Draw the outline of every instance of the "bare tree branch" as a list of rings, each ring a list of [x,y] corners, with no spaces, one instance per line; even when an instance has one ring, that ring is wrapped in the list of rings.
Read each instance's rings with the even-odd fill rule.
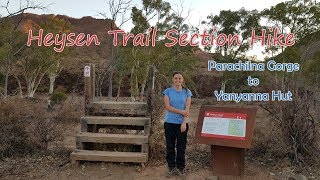
[[[48,8],[52,3],[48,5],[45,6],[41,4],[35,4],[30,0],[24,0],[25,3],[24,4],[21,0],[20,2],[19,9],[17,10],[11,10],[10,8],[10,4],[11,0],[6,0],[8,1],[4,4],[6,5],[0,5],[0,8],[5,10],[7,14],[8,15],[6,15],[2,17],[0,15],[0,23],[2,23],[4,19],[10,17],[23,13],[27,10],[36,9],[47,10]]]
[[[108,0],[107,2],[106,0],[108,11],[109,12],[98,12],[99,15],[105,18],[108,18],[114,21],[115,24],[119,17],[120,19],[120,22],[118,22],[118,27],[120,27],[125,23],[130,20],[130,17],[126,17],[126,12],[131,8],[132,4],[132,0]]]

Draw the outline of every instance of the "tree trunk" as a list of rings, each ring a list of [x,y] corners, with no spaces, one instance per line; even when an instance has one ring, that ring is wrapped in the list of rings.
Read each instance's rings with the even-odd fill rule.
[[[19,93],[21,98],[23,98],[23,95],[21,83],[18,77],[14,75],[15,78],[18,84],[19,88]]]
[[[18,81],[19,91],[20,97],[23,98],[23,95],[22,88],[20,80],[16,80]]]
[[[134,65],[131,70],[130,81],[130,86],[131,92],[130,90],[131,100],[134,101],[135,101],[135,97],[134,96],[135,92],[133,91],[135,91],[134,86],[134,81],[133,83],[134,79],[133,80],[134,76],[133,78],[134,74]]]
[[[119,82],[117,93],[116,101],[117,100],[118,100],[120,96],[120,92],[122,83],[122,77]]]
[[[29,79],[28,78],[27,85],[27,97],[28,97],[32,98],[34,95],[34,81]]]
[[[97,82],[98,80],[97,87],[97,96],[101,102],[102,96],[101,89],[102,85],[101,80],[101,74],[99,74],[98,77]]]
[[[150,69],[148,64],[147,70],[145,76],[145,80],[144,80],[142,85],[141,86],[140,97],[140,101],[143,101],[144,99],[144,94],[146,85],[148,81],[148,76]]]
[[[6,60],[6,67],[5,78],[4,93],[4,97],[5,99],[8,95],[8,84],[10,69],[11,64],[10,61],[9,57],[7,57]]]
[[[137,99],[139,95],[139,89],[138,78],[136,74],[135,77],[135,99]]]
[[[27,79],[26,83],[27,81],[27,97],[33,97],[43,77],[47,72],[47,71],[43,73],[34,77],[30,78],[25,78]],[[38,79],[37,81],[37,76],[39,76]]]
[[[145,83],[141,85],[140,97],[140,101],[143,101],[144,97],[144,94],[146,83]]]
[[[29,84],[28,86],[27,97],[32,98],[33,98],[34,94],[34,92],[30,86]]]
[[[109,83],[108,81],[109,86],[108,91],[108,99],[111,100],[112,98],[112,93],[113,85],[112,81],[113,77],[113,67],[111,64],[110,68],[109,81],[108,79]]]
[[[8,84],[9,70],[9,66],[7,66],[6,69],[5,79],[4,92],[4,97],[5,99],[8,95]]]
[[[196,87],[193,87],[193,91],[194,91],[196,97],[199,98],[200,98],[200,96],[198,92],[197,91]]]
[[[50,82],[49,93],[50,94],[52,94],[54,90],[54,85],[56,77],[55,75],[49,75]]]
[[[222,81],[221,86],[221,91],[225,92],[225,88],[226,84],[227,81]]]

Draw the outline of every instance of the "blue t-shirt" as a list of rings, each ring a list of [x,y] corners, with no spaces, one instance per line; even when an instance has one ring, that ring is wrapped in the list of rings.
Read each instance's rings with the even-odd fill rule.
[[[185,110],[186,106],[186,102],[187,98],[192,96],[191,90],[184,88],[180,91],[175,90],[174,87],[169,87],[171,88],[167,88],[163,93],[163,95],[168,96],[170,105],[171,106],[177,109],[181,110]],[[177,124],[182,124],[183,120],[183,115],[171,112],[167,110],[166,109],[165,122]]]

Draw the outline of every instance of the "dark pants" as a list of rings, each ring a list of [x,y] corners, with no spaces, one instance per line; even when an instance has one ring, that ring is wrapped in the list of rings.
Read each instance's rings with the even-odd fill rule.
[[[164,124],[166,143],[166,147],[167,153],[166,158],[168,165],[169,169],[176,167],[180,170],[183,170],[185,167],[185,152],[187,141],[187,132],[189,128],[188,123],[187,122],[187,127],[185,132],[181,133],[180,126],[181,128],[181,124],[177,124],[169,123],[165,122]],[[175,148],[177,149],[177,153],[176,155]]]

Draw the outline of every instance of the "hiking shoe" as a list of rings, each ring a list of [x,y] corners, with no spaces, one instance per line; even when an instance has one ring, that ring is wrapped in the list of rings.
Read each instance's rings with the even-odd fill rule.
[[[185,170],[184,172],[184,168],[183,170],[179,170],[178,175],[182,177],[185,177],[186,175]]]
[[[174,168],[169,168],[167,175],[168,176],[173,176],[174,174]]]

